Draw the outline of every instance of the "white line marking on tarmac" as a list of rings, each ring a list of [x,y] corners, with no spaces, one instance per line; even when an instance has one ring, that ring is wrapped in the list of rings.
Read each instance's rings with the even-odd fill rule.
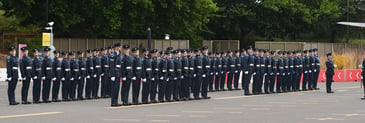
[[[208,114],[212,114],[216,112],[214,111],[183,111],[181,112],[188,113],[199,113]]]
[[[324,117],[322,118],[304,118],[307,119],[313,120],[326,121],[341,121],[345,119],[334,118],[330,117]]]
[[[180,117],[180,115],[176,115],[162,114],[148,114],[144,116],[153,117]]]
[[[241,106],[248,107],[272,107],[274,105],[250,105],[244,104]]]
[[[170,122],[170,120],[148,120],[148,122]]]
[[[209,116],[207,115],[189,115],[190,118],[207,118]]]
[[[60,114],[64,112],[40,112],[42,113],[37,113],[23,114],[9,115],[4,116],[0,116],[0,119],[10,118],[23,117],[38,116],[45,115]]]
[[[214,100],[222,100],[231,99],[244,98],[256,97],[261,96],[265,96],[263,95],[253,95],[251,96],[238,96],[224,97],[218,98],[214,98]]]

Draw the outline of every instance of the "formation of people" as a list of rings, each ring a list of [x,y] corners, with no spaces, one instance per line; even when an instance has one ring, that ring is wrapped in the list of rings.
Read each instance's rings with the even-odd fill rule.
[[[111,98],[111,107],[164,102],[209,99],[208,92],[221,91],[244,90],[244,95],[252,95],[276,93],[313,90],[318,90],[317,84],[320,68],[320,62],[316,48],[302,51],[298,50],[292,51],[271,51],[264,49],[253,48],[250,46],[244,49],[240,50],[221,52],[208,52],[208,47],[205,46],[199,49],[181,49],[173,50],[172,46],[162,51],[146,48],[142,49],[143,56],[139,54],[140,49],[117,43],[112,46],[99,49],[90,49],[85,51],[86,57],[83,51],[71,52],[61,51],[54,51],[54,59],[50,58],[51,48],[45,47],[43,51],[43,57],[39,56],[40,49],[33,49],[33,58],[28,56],[28,47],[21,48],[21,52],[24,54],[20,60],[15,56],[16,51],[14,46],[9,47],[9,56],[7,60],[7,73],[9,105],[17,105],[14,92],[17,84],[18,78],[22,79],[21,99],[23,104],[32,104],[28,100],[28,91],[31,80],[33,80],[33,103],[47,103],[54,102],[104,98]],[[18,64],[20,67],[21,77],[18,77]],[[327,87],[327,93],[333,93],[331,89]],[[252,78],[252,92],[249,86]],[[239,80],[243,81],[239,89]],[[128,100],[131,92],[132,100]],[[118,98],[121,95],[121,102],[120,104]],[[58,96],[61,90],[61,98]],[[42,94],[42,101],[39,99]],[[141,102],[139,99],[141,94]]]

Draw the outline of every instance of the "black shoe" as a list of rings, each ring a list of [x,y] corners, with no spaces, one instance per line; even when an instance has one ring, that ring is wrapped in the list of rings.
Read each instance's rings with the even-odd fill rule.
[[[320,90],[320,88],[314,88],[314,90]]]
[[[31,104],[31,102],[26,101],[22,101],[22,104]]]
[[[105,98],[110,98],[110,95],[106,95]]]
[[[77,99],[79,100],[84,100],[84,98],[82,97],[80,98]]]
[[[151,103],[157,103],[157,101],[156,100],[152,100]]]
[[[327,91],[327,93],[334,93],[334,91]]]
[[[225,89],[221,89],[221,91],[228,91]]]
[[[251,96],[253,94],[247,93],[243,94],[246,96]]]
[[[265,94],[271,94],[269,92],[265,92]]]
[[[123,106],[121,104],[111,104],[111,107],[116,107]]]
[[[211,99],[211,97],[203,97],[203,99]]]
[[[39,104],[43,102],[40,101],[33,101],[34,104]]]
[[[13,102],[9,103],[9,105],[18,105],[20,103],[18,102]]]
[[[198,97],[194,97],[194,100],[200,100],[202,98]]]
[[[93,99],[100,99],[100,97],[93,97]]]
[[[239,88],[235,88],[235,90],[242,90]]]
[[[46,103],[50,103],[52,102],[48,100],[46,100],[42,102]]]
[[[235,91],[232,89],[228,89],[228,91]]]

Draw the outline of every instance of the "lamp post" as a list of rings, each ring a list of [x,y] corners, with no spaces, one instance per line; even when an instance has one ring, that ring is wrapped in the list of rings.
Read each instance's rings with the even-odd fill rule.
[[[148,45],[148,49],[151,50],[151,29],[149,26],[147,29],[147,33]]]
[[[56,49],[53,44],[53,28],[54,22],[52,21],[53,22],[49,22],[47,23],[47,27],[45,27],[45,29],[50,31],[51,32],[50,35],[51,35],[50,38],[50,43],[51,53],[50,54],[52,55],[50,55],[52,59],[54,56],[53,51],[56,50]]]
[[[346,43],[349,43],[349,26],[346,26]],[[349,21],[349,0],[347,0],[347,12],[346,17],[348,23]]]

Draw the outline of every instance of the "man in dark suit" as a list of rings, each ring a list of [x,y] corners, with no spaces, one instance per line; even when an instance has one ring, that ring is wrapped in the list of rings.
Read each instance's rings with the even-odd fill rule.
[[[332,90],[331,86],[333,81],[334,69],[334,65],[332,59],[332,53],[328,53],[327,55],[326,68],[327,68],[326,71],[326,85],[327,93],[335,93]]]

